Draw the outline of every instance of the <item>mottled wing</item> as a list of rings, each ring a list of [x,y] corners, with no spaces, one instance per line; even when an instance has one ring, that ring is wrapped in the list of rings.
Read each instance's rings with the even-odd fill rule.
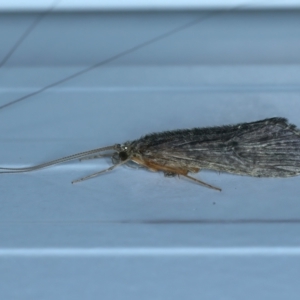
[[[256,122],[246,123],[230,126],[206,128],[198,128],[190,130],[182,130],[162,133],[154,139],[153,135],[149,135],[140,140],[144,143],[143,156],[149,161],[153,160],[163,165],[177,166],[184,169],[191,170],[194,168],[209,169],[228,172],[243,175],[248,175],[262,177],[285,177],[300,174],[300,132],[292,125],[288,124],[286,119],[280,118],[272,118]]]

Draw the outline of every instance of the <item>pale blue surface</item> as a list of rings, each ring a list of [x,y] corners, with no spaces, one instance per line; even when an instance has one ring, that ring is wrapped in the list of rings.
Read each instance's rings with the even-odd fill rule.
[[[76,161],[33,173],[0,175],[0,299],[200,299],[298,299],[299,292],[300,220],[299,177],[284,179],[258,179],[205,171],[196,176],[222,188],[221,193],[201,187],[183,179],[165,177],[161,174],[121,167],[109,174],[72,186],[72,180],[110,166],[109,159],[84,162]],[[200,13],[209,18],[195,26],[148,46],[77,78],[0,111],[0,166],[24,167],[81,151],[134,139],[146,133],[172,129],[220,125],[251,121],[276,116],[285,117],[300,127],[299,115],[300,111],[300,23],[299,12],[217,14]],[[97,15],[48,15],[28,37],[0,70],[0,106],[49,84],[193,20],[198,17],[197,13],[155,14],[131,14]],[[0,20],[1,60],[35,16],[29,15],[1,15]]]
[[[8,11],[26,11],[30,10],[41,11],[49,9],[56,2],[55,10],[69,11],[72,10],[86,10],[95,11],[95,9],[103,10],[133,10],[150,9],[154,10],[161,9],[172,9],[170,10],[183,9],[206,9],[210,8],[217,9],[238,6],[245,3],[247,7],[256,8],[270,8],[268,9],[277,8],[299,8],[299,0],[250,0],[246,1],[236,0],[166,0],[162,1],[158,0],[84,0],[62,0],[58,1],[52,0],[45,0],[41,1],[37,0],[12,0],[8,1],[0,0],[0,9]]]

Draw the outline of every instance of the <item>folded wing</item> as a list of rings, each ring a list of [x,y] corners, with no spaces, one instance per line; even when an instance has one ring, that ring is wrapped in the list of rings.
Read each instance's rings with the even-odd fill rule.
[[[256,122],[239,124],[230,126],[206,128],[197,128],[190,130],[181,130],[162,133],[159,138],[156,137],[155,141],[151,142],[151,135],[147,136],[143,138],[147,145],[142,155],[149,160],[153,159],[165,165],[176,165],[188,169],[197,168],[228,172],[242,175],[246,175],[262,177],[283,177],[294,176],[300,174],[300,133],[294,125],[288,124],[287,120],[282,118],[272,118]]]

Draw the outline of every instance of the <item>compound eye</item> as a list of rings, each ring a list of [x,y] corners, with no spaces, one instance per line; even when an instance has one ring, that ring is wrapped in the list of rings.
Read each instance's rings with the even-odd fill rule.
[[[119,157],[121,161],[125,161],[128,157],[128,155],[125,151],[121,151],[120,153],[119,151]]]

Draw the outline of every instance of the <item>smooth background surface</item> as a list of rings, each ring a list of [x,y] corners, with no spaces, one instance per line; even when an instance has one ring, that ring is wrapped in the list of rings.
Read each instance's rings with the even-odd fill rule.
[[[121,167],[110,173],[73,186],[70,181],[107,167],[112,163],[108,159],[94,161],[72,162],[37,172],[20,174],[0,174],[0,291],[1,299],[157,299],[243,299],[249,295],[249,299],[298,299],[299,258],[300,254],[299,177],[284,179],[261,179],[202,171],[198,177],[224,190],[220,193],[177,178],[164,178],[163,174]],[[95,64],[98,68],[0,110],[0,165],[12,167],[28,166],[74,153],[137,138],[146,133],[183,128],[223,125],[278,116],[286,117],[299,127],[300,57],[300,37],[299,11],[255,12],[235,12],[92,14],[48,14],[39,22],[11,56],[6,56],[24,32],[38,18],[35,14],[0,15],[0,30],[2,67],[0,71],[0,105],[5,105]]]
[[[128,10],[155,9],[153,10],[162,9],[178,10],[187,9],[208,9],[231,8],[235,6],[245,5],[249,8],[269,8],[267,9],[298,8],[300,4],[298,0],[252,0],[245,1],[237,0],[188,0],[166,0],[162,1],[156,0],[108,0],[45,0],[41,1],[37,0],[14,0],[8,1],[0,0],[0,9],[8,11],[36,10],[34,11],[46,10],[52,7],[56,11],[67,10],[65,11],[74,10],[86,10],[90,11],[99,10]]]

